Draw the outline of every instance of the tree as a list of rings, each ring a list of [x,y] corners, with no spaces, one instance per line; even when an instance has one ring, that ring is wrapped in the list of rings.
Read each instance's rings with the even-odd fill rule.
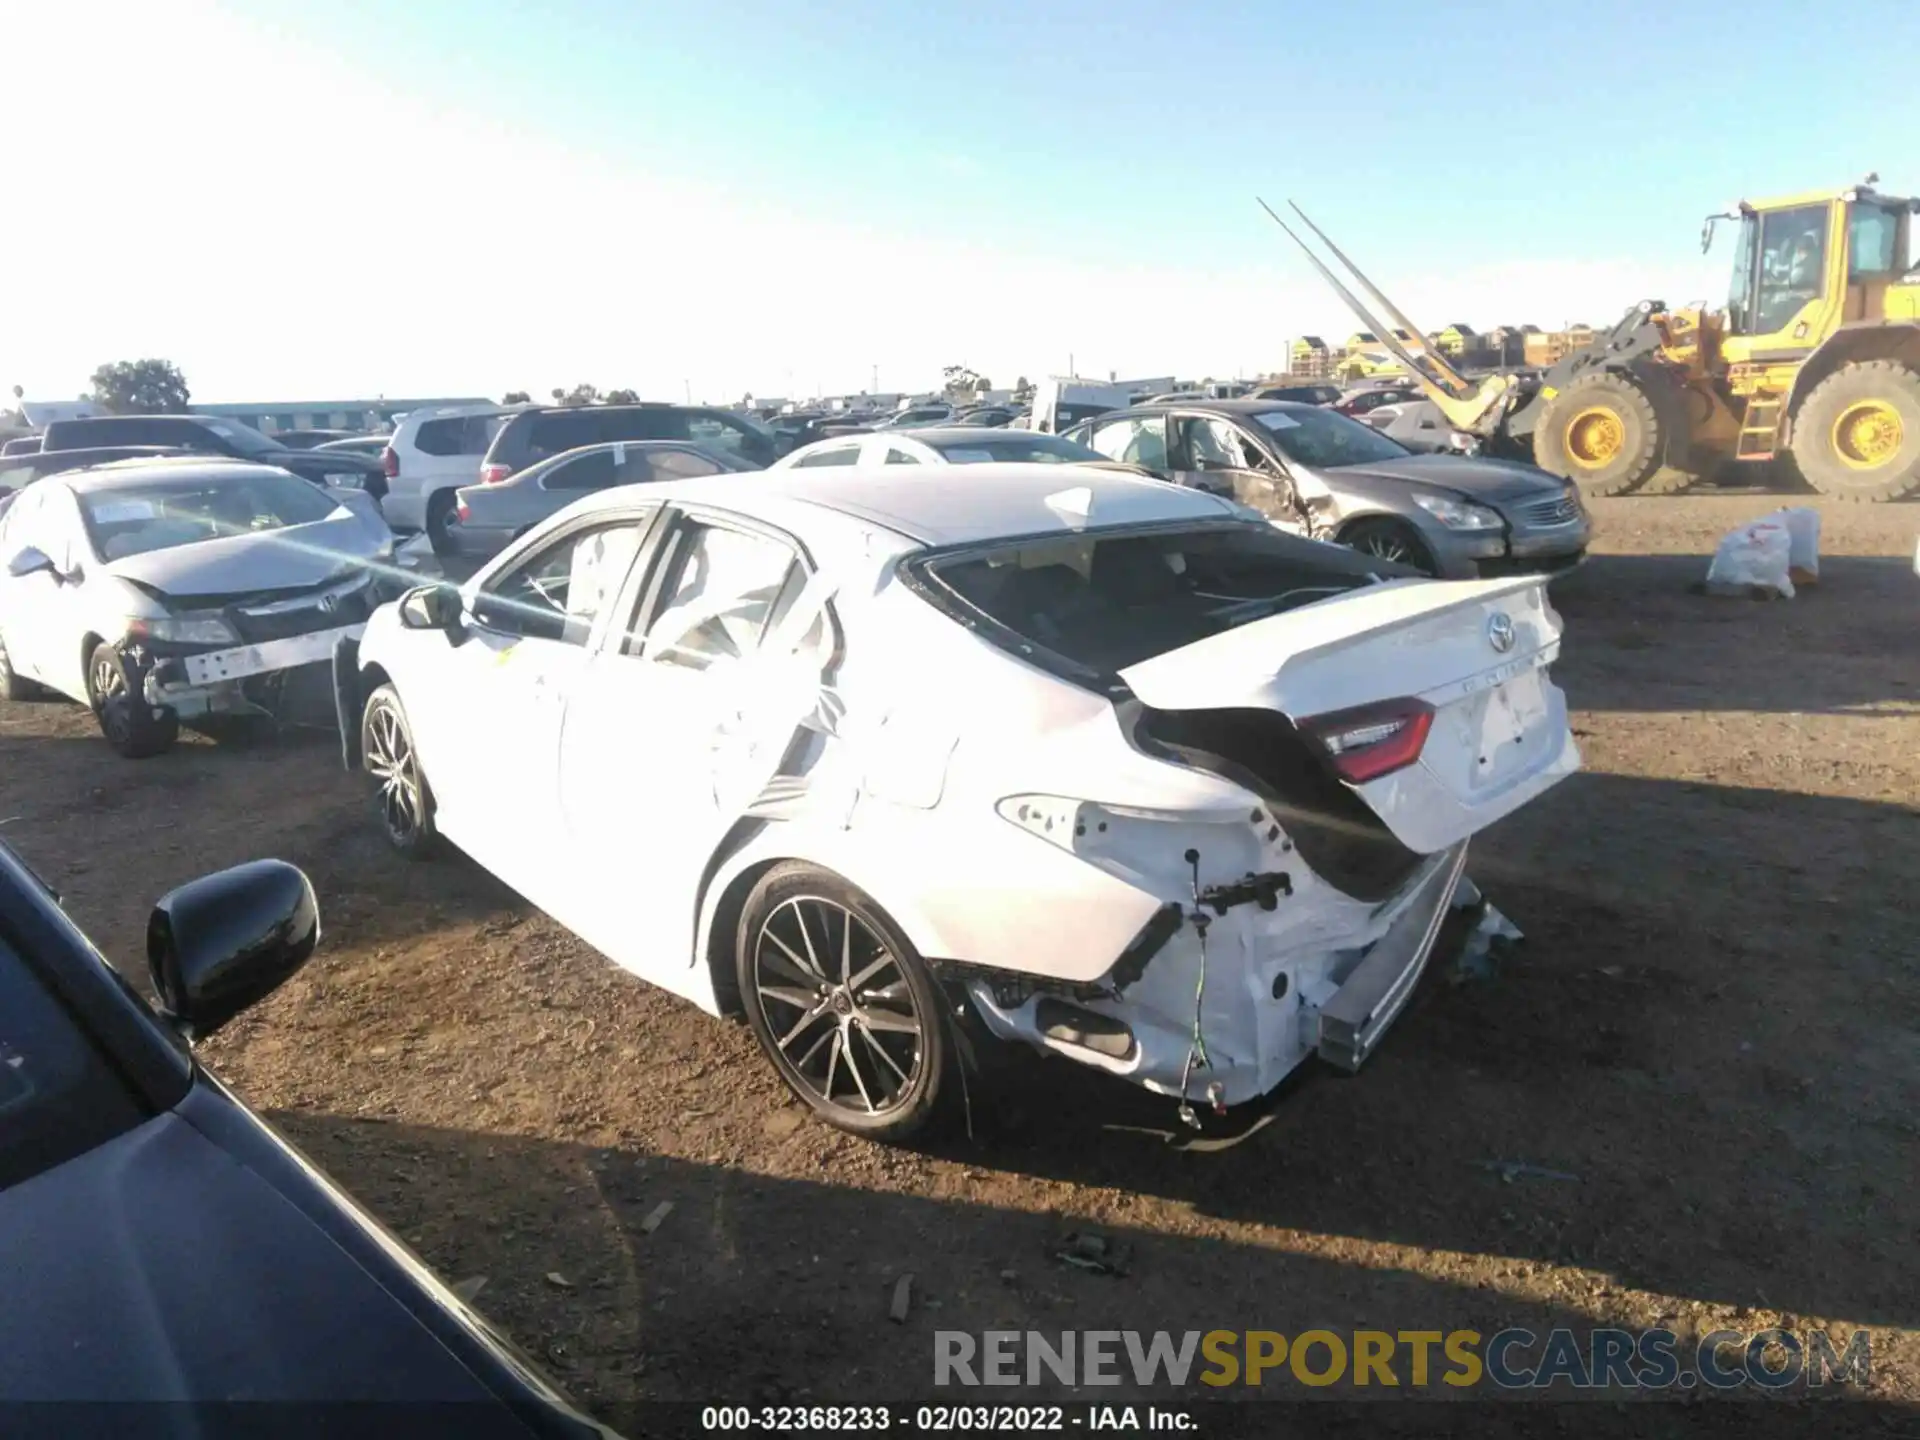
[[[510,391],[503,398],[501,403],[505,405],[513,405],[526,404],[530,402],[530,396],[528,392],[522,391]]]
[[[583,382],[575,385],[570,391],[563,392],[557,389],[553,392],[559,403],[570,406],[585,406],[599,402],[600,394],[596,386]]]
[[[949,398],[957,399],[991,387],[984,383],[984,378],[968,367],[961,365],[943,366],[944,389]]]
[[[635,390],[628,388],[618,388],[607,392],[603,398],[605,403],[613,405],[631,405],[638,404],[640,398]]]
[[[102,365],[93,374],[91,400],[112,414],[186,413],[189,408],[190,393],[184,376],[174,364],[164,359],[150,358]]]

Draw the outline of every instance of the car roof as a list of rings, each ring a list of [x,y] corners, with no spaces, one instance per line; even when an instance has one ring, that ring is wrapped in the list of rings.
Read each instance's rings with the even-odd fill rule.
[[[1050,440],[1061,438],[1040,432],[1019,430],[1007,430],[1003,427],[958,424],[950,425],[916,427],[911,430],[902,432],[899,438],[910,439],[933,445],[962,442],[981,443],[985,438],[1003,434],[1010,434],[1017,437],[1039,437]]]
[[[46,477],[63,482],[77,493],[88,494],[152,483],[158,480],[181,478],[192,480],[239,480],[271,476],[299,478],[278,466],[202,455],[183,455],[177,458],[164,457],[129,459]]]
[[[966,466],[962,483],[950,467],[857,466],[787,469],[647,484],[646,497],[690,504],[706,503],[805,530],[809,510],[827,511],[874,525],[926,546],[935,547],[1132,524],[1225,519],[1242,513],[1217,496],[1117,470],[1049,464],[992,462]],[[616,487],[579,502],[584,512],[631,503],[634,487]],[[1056,510],[1046,501],[1076,491],[1085,492],[1086,519],[1081,521],[1070,504]]]
[[[1165,402],[1150,401],[1101,413],[1077,422],[1071,427],[1074,431],[1097,426],[1122,418],[1144,415],[1163,414],[1176,410],[1210,413],[1244,419],[1252,419],[1279,411],[1321,412],[1325,407],[1305,402],[1271,399],[1238,398],[1226,400],[1200,399]]]

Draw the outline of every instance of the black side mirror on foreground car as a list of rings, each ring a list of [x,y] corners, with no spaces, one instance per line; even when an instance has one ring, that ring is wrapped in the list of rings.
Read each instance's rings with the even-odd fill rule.
[[[153,907],[146,932],[151,981],[167,1016],[191,1039],[202,1039],[278,987],[308,960],[320,940],[319,912],[312,886],[301,869],[280,860],[258,860],[197,879],[169,892]]]
[[[403,628],[418,630],[438,629],[457,639],[463,631],[463,602],[458,587],[445,583],[417,587],[401,597],[399,616]]]

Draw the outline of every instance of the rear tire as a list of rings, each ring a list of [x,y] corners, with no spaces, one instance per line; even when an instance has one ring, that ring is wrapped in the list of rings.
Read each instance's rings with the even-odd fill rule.
[[[1803,479],[1819,493],[1841,500],[1870,503],[1895,501],[1920,492],[1920,375],[1897,360],[1875,360],[1845,366],[1815,386],[1793,420],[1792,455]]]
[[[1660,467],[1664,439],[1661,420],[1652,398],[1628,371],[1609,371],[1580,379],[1551,400],[1534,433],[1535,462],[1550,473],[1574,481],[1584,495],[1596,499],[1640,490]]]
[[[1412,568],[1431,578],[1438,578],[1438,566],[1426,544],[1412,527],[1398,520],[1384,519],[1367,519],[1354,524],[1341,538],[1341,543],[1358,552]]]
[[[435,822],[433,797],[418,756],[407,718],[394,685],[384,684],[372,691],[363,710],[361,730],[362,768],[375,780],[375,801],[384,832],[393,848],[408,859],[430,858],[441,843]]]
[[[941,992],[921,957],[891,918],[860,890],[830,872],[804,862],[784,862],[763,875],[744,903],[735,941],[735,978],[748,1020],[763,1051],[789,1090],[829,1124],[872,1140],[903,1141],[940,1117],[956,1082],[957,1064]]]
[[[436,556],[445,557],[453,552],[451,530],[456,510],[456,497],[453,491],[443,489],[434,493],[429,499],[424,518],[429,544]]]
[[[101,642],[90,653],[87,670],[87,691],[91,708],[109,745],[125,759],[149,759],[170,749],[177,741],[180,729],[177,715],[171,709],[150,706],[131,690],[129,667],[117,646]]]

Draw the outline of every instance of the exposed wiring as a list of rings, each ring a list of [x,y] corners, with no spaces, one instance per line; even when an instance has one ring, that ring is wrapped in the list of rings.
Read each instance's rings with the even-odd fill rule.
[[[1196,1131],[1202,1127],[1191,1102],[1189,1091],[1191,1075],[1196,1063],[1203,1068],[1210,1066],[1204,1042],[1202,1019],[1208,957],[1207,938],[1211,918],[1200,904],[1199,852],[1190,848],[1184,855],[1191,869],[1194,908],[1190,918],[1198,934],[1199,960],[1192,1031],[1189,1048],[1183,1064],[1178,1115],[1183,1123]]]

